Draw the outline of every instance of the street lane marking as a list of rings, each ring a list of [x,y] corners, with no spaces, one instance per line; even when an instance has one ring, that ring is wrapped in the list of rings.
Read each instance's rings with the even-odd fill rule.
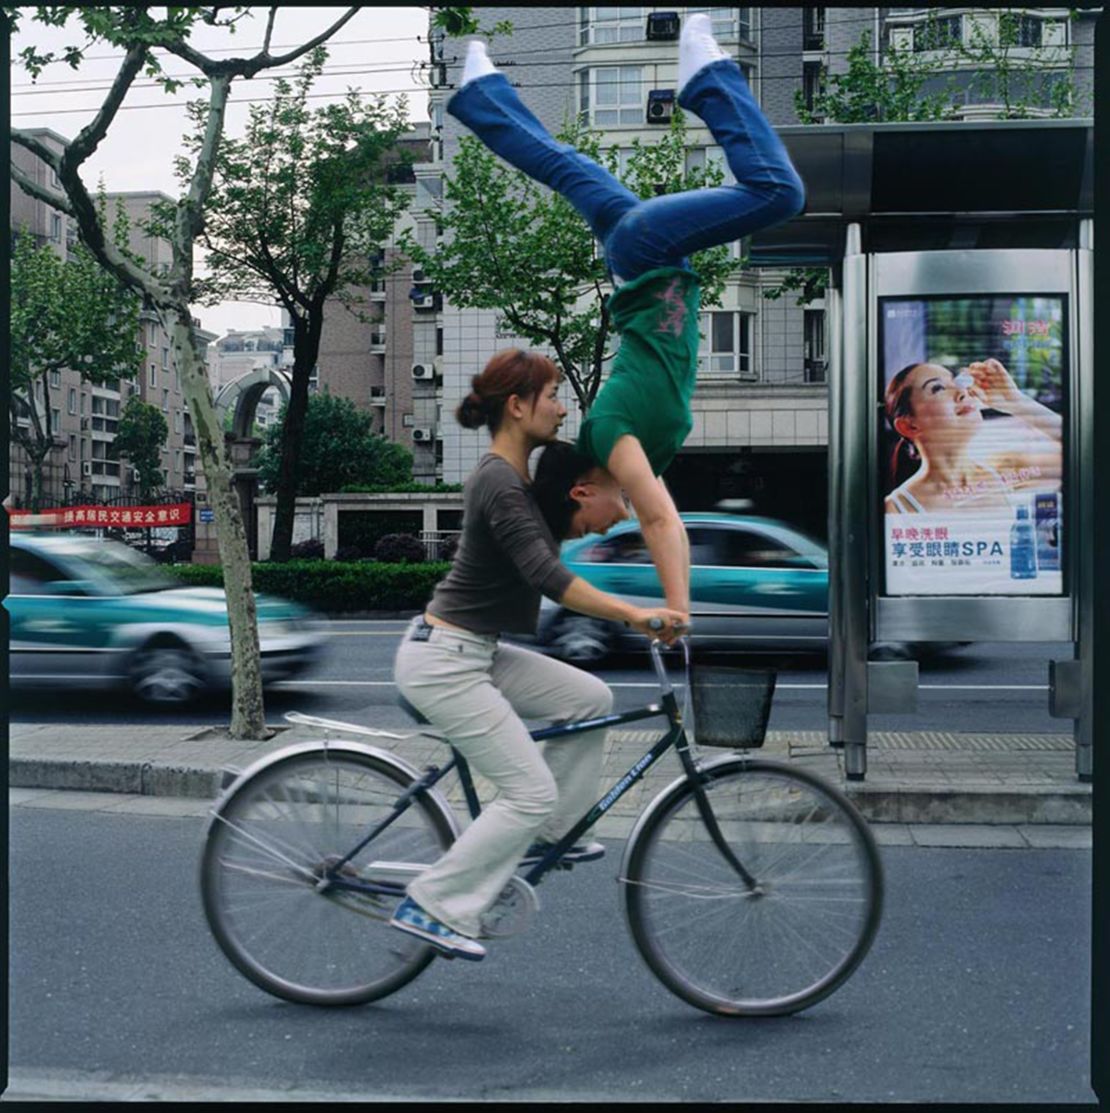
[[[955,690],[982,691],[1049,691],[1049,685],[919,685],[920,690],[950,691]],[[394,681],[347,680],[287,680],[274,683],[273,687],[300,686],[309,687],[332,686],[378,686],[395,687]],[[775,690],[824,690],[828,687],[827,683],[816,684],[794,683],[778,683]],[[612,682],[607,685],[612,688],[651,688],[658,689],[658,683],[644,682]],[[681,682],[674,682],[674,686],[678,688],[685,687]]]

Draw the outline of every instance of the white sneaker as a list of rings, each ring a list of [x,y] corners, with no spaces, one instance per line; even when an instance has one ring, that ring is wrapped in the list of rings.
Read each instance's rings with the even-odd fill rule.
[[[479,39],[471,39],[468,44],[467,55],[465,60],[460,82],[460,88],[477,78],[498,72],[496,68],[488,57],[485,43]]]
[[[456,931],[432,917],[414,901],[406,896],[389,922],[390,926],[421,939],[435,948],[447,957],[479,961],[486,956],[486,949],[475,940]]]
[[[729,56],[717,43],[712,34],[712,22],[709,16],[703,12],[688,16],[684,21],[679,44],[679,58],[676,95],[679,94],[692,77],[705,66]]]

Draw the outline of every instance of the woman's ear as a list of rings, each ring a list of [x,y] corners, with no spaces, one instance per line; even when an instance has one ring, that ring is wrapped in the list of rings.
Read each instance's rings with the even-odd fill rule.
[[[912,441],[917,434],[918,430],[917,424],[912,417],[904,415],[894,418],[893,425],[895,430],[899,435],[907,440]]]

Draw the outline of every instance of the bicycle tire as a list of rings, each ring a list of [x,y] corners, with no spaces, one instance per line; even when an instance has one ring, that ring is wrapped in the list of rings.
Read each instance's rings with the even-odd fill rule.
[[[217,944],[240,973],[266,992],[289,1001],[325,1006],[360,1005],[389,995],[415,978],[435,958],[436,950],[387,926],[398,898],[365,897],[338,890],[326,895],[316,888],[324,864],[342,859],[387,813],[412,780],[408,773],[374,755],[323,747],[298,753],[261,769],[219,803],[201,855],[200,874],[204,913]],[[371,861],[431,865],[454,841],[453,825],[437,801],[419,793],[405,812],[350,862],[361,876],[372,876]]]
[[[647,965],[666,987],[690,1005],[721,1016],[770,1016],[791,1014],[813,1006],[841,986],[867,954],[878,928],[883,904],[883,874],[877,846],[866,821],[843,793],[806,770],[737,755],[704,766],[705,792],[726,843],[757,881],[760,890],[752,894],[711,838],[689,781],[678,781],[652,803],[630,841],[622,874],[626,915],[635,943]]]

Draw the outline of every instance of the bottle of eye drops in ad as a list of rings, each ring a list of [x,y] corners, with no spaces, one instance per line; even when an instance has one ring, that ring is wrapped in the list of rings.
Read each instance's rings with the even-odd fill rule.
[[[1010,549],[1011,579],[1029,579],[1037,577],[1036,546],[1033,524],[1030,520],[1027,507],[1019,506],[1016,512],[1016,519],[1010,530]]]

